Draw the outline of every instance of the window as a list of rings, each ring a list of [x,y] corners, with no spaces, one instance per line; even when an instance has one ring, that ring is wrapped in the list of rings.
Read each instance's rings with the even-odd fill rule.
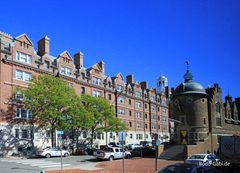
[[[123,86],[121,85],[117,85],[117,90],[118,92],[122,92],[123,90]]]
[[[129,99],[129,105],[131,105],[131,99]]]
[[[139,140],[143,139],[143,134],[136,134],[136,139]]]
[[[152,95],[150,98],[151,101],[154,101],[155,99],[154,95],[153,97]]]
[[[21,119],[32,119],[32,111],[31,110],[27,110],[19,108],[17,108],[16,113],[16,118]]]
[[[166,108],[162,108],[162,113],[165,114],[166,114],[167,111]]]
[[[136,119],[141,119],[142,117],[140,112],[136,112]]]
[[[30,81],[32,78],[32,74],[30,73],[25,72],[20,70],[16,70],[16,79],[24,81]]]
[[[130,109],[129,114],[129,116],[132,116],[132,113]]]
[[[136,128],[142,128],[142,123],[140,122],[136,122]]]
[[[156,106],[154,105],[152,105],[152,112],[156,112]]]
[[[132,127],[132,122],[129,122],[129,127]]]
[[[69,68],[65,67],[61,67],[60,73],[64,75],[70,76],[72,74],[72,70]]]
[[[145,114],[145,118],[146,120],[148,116],[146,115],[148,114]]]
[[[94,90],[93,91],[92,95],[95,97],[101,97],[102,96],[102,92]]]
[[[26,129],[22,129],[22,132],[21,137],[24,138],[29,138],[29,131]]]
[[[134,138],[133,137],[132,133],[131,135],[130,133],[130,139]]]
[[[203,118],[203,124],[206,125],[206,118]]]
[[[137,100],[135,104],[136,108],[141,108],[141,102],[138,101]]]
[[[216,126],[221,126],[221,117],[216,117]]]
[[[96,77],[92,77],[92,83],[96,85],[102,85],[102,80],[101,79]]]
[[[118,97],[118,103],[124,104],[124,99],[125,101],[124,97]]]
[[[220,105],[219,104],[215,104],[215,111],[219,113],[221,112]]]
[[[32,56],[30,55],[28,55],[24,53],[17,51],[16,52],[16,60],[17,60],[24,63],[31,64],[32,64]]]
[[[44,62],[44,67],[45,69],[49,69],[50,67],[50,62],[46,60]]]
[[[15,95],[15,99],[19,100],[23,100],[24,99],[24,95],[19,91],[16,91]]]
[[[15,129],[15,137],[18,138],[19,138],[19,129]]]
[[[141,93],[138,91],[135,92],[136,97],[141,97]]]
[[[120,115],[124,115],[125,113],[125,109],[121,108],[118,108],[118,114]]]
[[[162,116],[162,122],[165,122],[166,124],[167,118],[166,116]]]
[[[111,94],[108,94],[108,100],[111,100]]]
[[[87,132],[85,130],[83,133],[83,138],[87,138]]]
[[[145,128],[147,129],[148,128],[148,124],[145,124]]]
[[[158,129],[157,128],[157,125],[156,124],[152,124],[152,127],[150,127],[154,130]]]
[[[81,94],[85,94],[85,87],[81,87]]]
[[[145,109],[147,109],[147,104],[145,104]]]

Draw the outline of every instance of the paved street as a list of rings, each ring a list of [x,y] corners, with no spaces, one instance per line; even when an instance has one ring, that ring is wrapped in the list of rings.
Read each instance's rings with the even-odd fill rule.
[[[17,158],[4,158],[0,159],[0,172],[7,173],[34,173],[38,173],[43,170],[61,169],[61,159],[60,157],[56,157],[54,158],[48,158],[50,159],[44,158],[33,158],[29,159],[23,158],[25,159]],[[64,169],[69,168],[78,168],[90,170],[97,164],[95,157],[91,156],[71,156],[69,157],[64,157],[62,158],[63,166]]]

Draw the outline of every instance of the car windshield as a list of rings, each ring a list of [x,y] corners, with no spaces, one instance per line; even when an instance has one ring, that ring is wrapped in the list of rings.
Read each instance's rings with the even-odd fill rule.
[[[104,148],[103,151],[108,152],[113,152],[113,148]]]
[[[204,159],[205,157],[205,155],[193,155],[188,159]]]
[[[162,173],[190,173],[192,170],[194,166],[192,165],[172,165],[166,168],[159,172]]]

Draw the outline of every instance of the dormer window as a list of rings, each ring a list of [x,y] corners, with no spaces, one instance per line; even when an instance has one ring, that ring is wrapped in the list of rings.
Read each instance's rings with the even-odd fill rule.
[[[72,74],[72,70],[69,68],[65,67],[61,67],[60,73],[64,75],[70,76]]]
[[[121,85],[117,85],[117,90],[118,92],[122,92],[123,90],[123,86]]]
[[[141,97],[141,93],[138,91],[135,92],[136,97]]]
[[[101,79],[96,77],[92,77],[92,83],[96,85],[102,85],[102,80]]]
[[[16,51],[16,60],[17,60],[24,63],[28,64],[32,64],[32,56],[18,51]]]
[[[44,62],[44,67],[45,69],[49,69],[50,67],[50,62],[46,60]]]

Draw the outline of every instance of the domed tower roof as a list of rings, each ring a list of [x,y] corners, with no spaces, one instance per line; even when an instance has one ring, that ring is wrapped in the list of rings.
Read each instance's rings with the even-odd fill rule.
[[[185,94],[202,94],[207,95],[206,92],[205,88],[200,84],[196,82],[193,80],[193,76],[190,71],[189,69],[188,62],[187,64],[187,70],[184,76],[184,82],[183,82],[174,90],[173,95],[173,96]]]

